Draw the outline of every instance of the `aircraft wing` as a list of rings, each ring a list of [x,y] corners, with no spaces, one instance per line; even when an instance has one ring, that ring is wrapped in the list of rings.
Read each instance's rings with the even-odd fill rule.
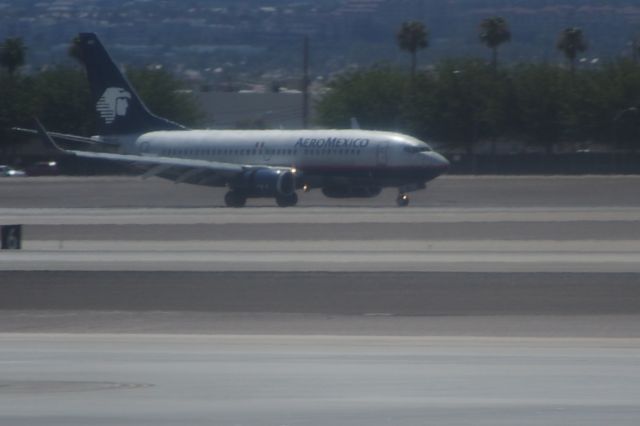
[[[268,166],[246,165],[195,159],[186,159],[148,155],[138,155],[66,150],[57,145],[51,136],[37,119],[36,124],[39,134],[47,144],[58,150],[67,154],[85,158],[90,158],[117,161],[146,166],[148,169],[142,177],[146,178],[157,175],[164,175],[171,174],[177,183],[184,182],[202,181],[214,175],[225,177],[233,177],[245,171],[258,168],[272,168]]]
[[[118,144],[114,142],[104,141],[105,140],[99,141],[91,138],[75,135],[61,133],[55,132],[48,132],[46,133],[55,139],[60,139],[68,141],[84,143],[95,145],[101,144],[114,145]],[[29,129],[17,127],[13,127],[12,130],[17,132],[35,135],[39,135],[39,130],[33,129]]]
[[[104,153],[91,152],[72,150],[65,150],[66,153],[85,158],[91,158],[127,162],[143,165],[158,166],[158,170],[167,171],[170,167],[208,170],[216,172],[225,175],[235,175],[251,167],[237,164],[218,162],[205,160],[173,158],[171,157],[151,156]]]

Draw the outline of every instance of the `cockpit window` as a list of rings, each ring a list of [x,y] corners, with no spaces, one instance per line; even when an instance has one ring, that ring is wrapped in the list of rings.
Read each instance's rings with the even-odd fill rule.
[[[411,153],[426,152],[430,152],[433,150],[428,145],[424,144],[425,145],[415,146],[408,146],[404,148],[405,151]]]

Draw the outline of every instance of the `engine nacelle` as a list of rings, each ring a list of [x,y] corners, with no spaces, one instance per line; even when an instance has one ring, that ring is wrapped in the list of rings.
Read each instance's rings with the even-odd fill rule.
[[[239,189],[245,192],[249,197],[267,197],[289,195],[295,192],[295,177],[293,171],[286,169],[278,169],[265,168],[250,170],[243,173],[239,182],[235,185],[235,189]]]
[[[331,186],[323,187],[322,191],[325,196],[331,198],[371,198],[379,195],[382,190],[382,188],[378,186],[368,186],[365,185],[361,186]]]

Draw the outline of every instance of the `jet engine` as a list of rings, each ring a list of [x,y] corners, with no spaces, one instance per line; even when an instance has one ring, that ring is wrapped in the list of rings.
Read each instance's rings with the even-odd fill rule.
[[[371,198],[380,194],[382,188],[378,186],[365,185],[361,186],[327,186],[322,188],[322,191],[325,196],[331,198]]]
[[[295,190],[295,177],[293,172],[288,169],[262,168],[260,169],[255,169],[244,172],[234,188],[243,191],[248,197],[260,197],[287,196],[293,194]]]

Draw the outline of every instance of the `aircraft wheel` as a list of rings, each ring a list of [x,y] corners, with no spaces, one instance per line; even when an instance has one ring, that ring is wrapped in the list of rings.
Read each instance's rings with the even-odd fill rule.
[[[245,194],[237,191],[231,190],[225,196],[224,200],[227,207],[233,207],[237,208],[245,206],[247,198]]]
[[[287,207],[294,206],[296,205],[298,201],[298,197],[296,193],[294,191],[294,193],[287,195],[276,196],[276,202],[278,206],[283,207]]]
[[[397,205],[400,207],[405,207],[409,205],[409,202],[410,200],[408,195],[403,193],[400,193],[397,198],[396,201]]]

